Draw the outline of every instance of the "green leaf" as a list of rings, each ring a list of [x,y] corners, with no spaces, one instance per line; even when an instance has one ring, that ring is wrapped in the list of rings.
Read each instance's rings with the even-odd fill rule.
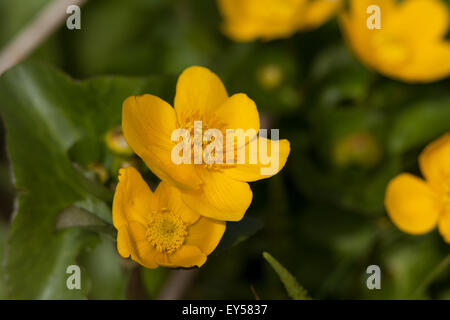
[[[85,290],[68,290],[66,286],[66,268],[75,263],[79,252],[98,243],[98,235],[81,228],[67,228],[55,230],[57,220],[63,209],[73,206],[90,211],[106,222],[112,218],[105,216],[104,208],[112,200],[112,191],[85,177],[78,168],[93,162],[101,163],[108,153],[103,138],[107,131],[121,123],[121,103],[126,97],[147,92],[162,96],[166,83],[161,77],[135,78],[105,77],[79,82],[48,66],[24,62],[5,73],[0,80],[0,111],[7,131],[7,149],[13,170],[14,186],[18,190],[16,211],[11,225],[7,248],[6,273],[11,297],[19,299],[77,299],[86,297]],[[109,202],[102,205],[102,201]]]
[[[285,287],[289,296],[294,300],[309,300],[311,299],[308,295],[307,291],[300,285],[292,274],[285,268],[273,257],[267,252],[263,252],[263,256],[266,260],[272,267],[278,275]]]
[[[320,88],[318,99],[319,106],[327,108],[333,107],[349,100],[360,102],[367,96],[371,80],[371,73],[352,56],[346,47],[342,45],[328,47],[317,55],[312,66],[310,78],[314,88]]]
[[[388,150],[392,153],[402,153],[414,148],[420,147],[428,143],[439,136],[450,130],[450,98],[421,102],[406,108],[396,117],[389,135],[389,140]]]
[[[62,211],[57,218],[55,228],[57,230],[76,227],[83,228],[86,230],[91,230],[105,235],[115,242],[117,236],[117,232],[111,224],[107,224],[96,215],[90,212],[75,206],[70,206]]]
[[[400,231],[396,231],[396,237],[401,237],[402,241],[396,240],[395,242],[388,240],[388,236],[384,235],[383,239],[383,243],[379,244],[380,256],[373,262],[379,265],[382,271],[382,290],[368,290],[365,286],[365,281],[361,281],[363,299],[420,299],[429,298],[428,292],[422,290],[417,291],[418,287],[425,281],[444,258],[445,254],[439,250],[437,243],[443,240],[436,233],[419,236],[414,236],[401,234]],[[412,294],[420,294],[415,296]],[[448,267],[446,271],[448,273]]]
[[[3,261],[7,239],[8,229],[6,225],[3,221],[0,220],[0,261]],[[5,279],[4,264],[0,262],[0,299],[5,299],[7,298],[6,277]]]
[[[129,275],[122,267],[121,262],[122,258],[118,254],[116,247],[114,243],[103,237],[97,247],[93,250],[82,254],[79,260],[83,266],[90,282],[91,289],[88,294],[88,299],[125,299]]]
[[[105,203],[93,197],[89,197],[81,201],[76,202],[74,205],[78,208],[86,211],[96,215],[102,221],[112,225],[112,215],[111,210],[107,205],[106,207]]]
[[[19,33],[23,28],[25,26],[33,20],[39,13],[42,10],[52,1],[50,0],[36,0],[27,2],[25,6],[23,2],[12,0],[2,0],[0,3],[0,7],[2,14],[0,33],[0,46],[3,46],[6,42],[11,41],[13,37]]]

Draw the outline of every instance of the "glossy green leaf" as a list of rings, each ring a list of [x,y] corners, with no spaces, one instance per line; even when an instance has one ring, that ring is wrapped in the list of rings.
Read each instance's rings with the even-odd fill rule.
[[[112,191],[85,177],[77,167],[101,161],[108,152],[103,140],[105,132],[120,124],[122,101],[128,96],[147,92],[163,96],[164,81],[160,78],[135,78],[105,77],[79,82],[50,67],[31,63],[26,63],[17,66],[4,74],[0,80],[0,109],[7,133],[7,148],[12,167],[15,187],[18,191],[17,204],[9,235],[6,268],[9,292],[12,298],[31,299],[66,299],[87,297],[84,290],[68,290],[66,286],[66,267],[76,263],[77,254],[85,247],[97,244],[98,235],[79,228],[69,228],[55,230],[56,221],[63,210],[73,205],[89,210],[105,221],[110,220],[105,214],[104,207],[112,200]],[[109,202],[100,206],[101,201]]]
[[[126,291],[128,283],[129,272],[124,272],[122,265],[123,260],[118,254],[115,243],[106,238],[102,238],[99,244],[91,251],[83,253],[79,259],[80,262],[83,266],[90,282],[90,289],[87,296],[90,299],[124,299],[126,296]]]
[[[59,230],[67,228],[71,228],[75,227],[82,228],[104,234],[106,236],[112,241],[116,241],[117,233],[116,229],[110,224],[107,224],[96,215],[86,210],[79,208],[75,205],[67,208],[62,211],[56,219],[55,230]]]

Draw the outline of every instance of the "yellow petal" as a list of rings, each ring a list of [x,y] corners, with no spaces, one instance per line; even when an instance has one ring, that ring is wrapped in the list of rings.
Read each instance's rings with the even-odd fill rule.
[[[446,77],[450,74],[450,43],[443,38],[448,28],[448,11],[445,4],[437,0],[408,0],[397,4],[392,0],[352,0],[350,14],[344,12],[340,17],[340,23],[343,34],[349,44],[358,57],[368,66],[387,76],[411,83],[418,82],[429,82],[439,80]],[[368,5],[376,5],[380,7],[381,30],[370,30],[366,25],[369,16],[366,12]]]
[[[201,215],[215,219],[225,221],[237,221],[241,220],[252,200],[252,193],[249,185],[245,182],[238,181],[231,178],[220,172],[206,169],[202,169],[197,171],[204,182],[200,190],[196,191],[182,191],[182,199],[189,207],[197,212]]]
[[[139,222],[145,225],[148,214],[152,211],[156,209],[156,198],[138,171],[132,167],[127,167],[119,170],[119,182],[116,188],[113,203],[112,213],[113,217],[113,223],[115,228],[119,230],[121,226],[127,224],[131,219]]]
[[[230,18],[230,20],[233,16],[237,16],[241,14],[243,9],[244,1],[238,0],[218,0],[217,3],[218,6],[222,15],[226,18]]]
[[[366,23],[367,18],[363,15],[366,11],[367,7],[371,5],[368,1],[364,0],[359,1],[355,0],[351,0],[350,11],[344,11],[339,17],[339,24],[342,34],[349,46],[357,57],[362,60],[362,62],[371,68],[375,68],[375,62],[372,55],[371,49],[368,43],[371,38],[370,31],[374,31],[368,29]]]
[[[128,232],[127,225],[124,225],[119,228],[117,236],[117,249],[119,253],[123,258],[127,258],[130,256],[132,248],[131,247],[129,236]]]
[[[395,18],[391,20],[393,24],[391,27],[396,29],[400,32],[409,37],[414,38],[414,41],[425,42],[442,38],[446,35],[448,28],[448,24],[449,18],[447,5],[442,0],[408,0],[399,4],[395,14]]]
[[[186,68],[180,76],[177,83],[175,100],[174,104],[179,123],[183,126],[186,124],[188,118],[194,116],[196,120],[202,120],[202,115],[207,118],[215,112],[227,99],[228,95],[222,82],[217,75],[206,68],[197,66]]]
[[[403,71],[399,78],[406,82],[433,82],[447,77],[450,73],[450,42],[446,41],[442,41],[438,42],[435,42],[424,45],[417,43],[414,49],[414,57],[412,63],[406,68]]]
[[[302,28],[312,29],[317,27],[321,25],[333,16],[336,12],[342,5],[342,1],[338,0],[334,1],[324,0],[318,0],[314,1],[309,1],[304,16],[304,21],[302,21]]]
[[[387,19],[383,27],[400,42],[397,51],[403,61],[395,69],[379,60],[380,71],[385,73],[386,75],[400,79],[406,82],[430,82],[439,80],[446,77],[450,74],[450,42],[445,40],[444,37],[448,29],[448,10],[446,5],[442,1],[432,0],[410,0],[401,3],[392,18]]]
[[[156,174],[161,180],[167,181],[181,188],[197,188],[200,182],[192,165],[178,164],[172,163],[171,154],[172,150],[176,143],[171,141],[172,132],[177,128],[177,121],[174,109],[168,104],[159,98],[155,96],[147,94],[142,96],[128,98],[123,102],[122,122],[122,126],[125,138],[130,147],[143,159],[152,172]]]
[[[438,226],[439,231],[443,238],[444,238],[445,242],[450,243],[450,210],[447,210],[447,211],[443,213],[439,219]]]
[[[278,155],[278,165],[276,155],[273,155],[273,159],[269,163],[263,164],[262,160],[259,153],[261,142],[264,142],[267,146],[267,153],[268,157],[272,156],[271,150],[273,141],[262,137],[258,137],[246,145],[246,159],[245,164],[237,164],[232,167],[223,170],[224,174],[236,180],[243,181],[256,181],[262,179],[268,178],[278,173],[284,166],[290,152],[290,145],[289,141],[284,139],[278,141],[279,150]],[[249,159],[253,157],[258,161],[254,164],[250,164]],[[251,152],[252,157],[249,156]]]
[[[258,31],[258,26],[255,22],[248,18],[245,1],[237,0],[218,0],[217,2],[220,12],[224,19],[222,27],[224,33],[229,37],[237,41],[251,41],[259,36]]]
[[[428,47],[430,51],[424,50],[423,51],[424,47],[421,47],[420,56],[416,57],[417,63],[423,67],[418,71],[422,73],[421,78],[428,82],[435,81],[448,77],[450,73],[450,41],[441,41],[433,45],[430,44]],[[428,69],[428,73],[423,72],[426,67]],[[425,56],[428,54],[428,57]]]
[[[135,221],[131,221],[128,226],[129,228],[130,241],[132,249],[131,253],[133,261],[134,260],[145,267],[153,269],[158,267],[158,263],[156,261],[156,257],[158,254],[157,250],[147,241],[146,236],[146,228],[141,224]]]
[[[331,16],[342,3],[340,0],[331,1],[329,0],[285,0],[281,1],[267,0],[219,0],[218,3],[220,11],[224,19],[223,29],[227,35],[237,41],[250,41],[260,37],[266,40],[271,40],[277,38],[288,37],[300,29],[308,29],[317,27],[331,17]]]
[[[181,192],[176,188],[163,181],[158,185],[155,194],[159,200],[159,208],[164,208],[165,207],[174,212],[180,215],[182,219],[186,224],[190,225],[196,222],[200,217],[200,215],[192,210],[182,201],[181,196]]]
[[[260,125],[259,114],[255,103],[246,94],[240,93],[234,95],[229,98],[216,110],[214,115],[218,122],[222,123],[226,129],[241,129],[245,131],[249,129],[254,129],[257,135]]]
[[[176,265],[175,265],[170,261],[170,257],[167,253],[163,252],[162,253],[158,252],[155,256],[155,260],[158,265],[165,267],[180,267]]]
[[[440,211],[440,206],[435,194],[429,186],[421,179],[409,174],[401,174],[390,182],[387,188],[385,198],[385,204],[388,214],[395,225],[401,230],[407,233],[414,234],[423,234],[428,232],[434,228],[437,224]]]
[[[224,18],[224,32],[230,37],[237,41],[250,41],[262,36],[266,40],[282,37],[287,37],[295,31],[296,26],[294,18],[298,17],[297,13],[305,4],[307,0],[278,1],[268,0],[219,0],[218,3],[220,11]]]
[[[212,219],[204,217],[201,217],[195,224],[190,227],[188,236],[186,240],[186,244],[195,246],[199,248],[204,254],[208,255],[216,248],[220,241],[224,233],[226,228],[226,224],[225,222]]]
[[[358,21],[359,22],[363,22],[366,27],[365,29],[369,30],[366,25],[367,19],[369,16],[366,9],[372,5],[375,5],[379,7],[382,15],[382,23],[386,17],[390,17],[391,15],[395,14],[396,4],[396,0],[350,0],[349,12],[343,11],[341,16],[346,16],[348,15],[350,19],[354,22]],[[366,31],[362,28],[359,30],[354,31]]]
[[[422,173],[429,182],[438,189],[442,187],[443,180],[450,181],[450,133],[447,133],[427,146],[421,154],[419,158],[420,166]]]
[[[259,35],[258,29],[258,25],[249,21],[243,20],[238,21],[233,22],[229,21],[223,25],[222,29],[223,29],[224,34],[235,41],[240,42],[248,42],[256,39]]]
[[[206,255],[198,248],[194,246],[188,245],[184,245],[173,254],[169,256],[169,260],[174,267],[183,267],[187,268],[196,266],[201,267],[206,261]]]

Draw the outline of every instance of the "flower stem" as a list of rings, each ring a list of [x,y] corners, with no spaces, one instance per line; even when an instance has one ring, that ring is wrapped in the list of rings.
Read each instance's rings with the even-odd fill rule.
[[[412,298],[419,298],[420,296],[429,286],[438,276],[442,274],[442,272],[447,269],[446,268],[450,266],[450,254],[448,254],[429,274],[422,282],[413,293]]]

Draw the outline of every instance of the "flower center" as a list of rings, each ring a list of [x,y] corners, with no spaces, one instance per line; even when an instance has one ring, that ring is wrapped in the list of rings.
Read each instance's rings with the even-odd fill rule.
[[[400,38],[388,33],[382,31],[379,33],[375,34],[372,41],[375,53],[383,63],[386,63],[393,66],[397,66],[406,62],[410,54],[410,50],[404,41]]]
[[[160,252],[163,253],[173,254],[176,250],[182,246],[187,235],[187,227],[179,215],[165,208],[152,212],[149,218],[146,235],[147,240]]]
[[[191,153],[191,157],[192,163],[201,165],[212,170],[220,170],[220,167],[225,165],[226,157],[226,143],[225,139],[226,135],[225,124],[217,120],[213,117],[206,119],[195,114],[186,117],[183,128],[189,131],[190,135]],[[222,144],[218,140],[216,144],[214,135],[207,137],[206,142],[204,139],[207,135],[208,129],[215,129],[218,134],[220,132],[222,139]],[[219,165],[215,163],[216,153],[220,159],[221,157],[223,164]],[[223,155],[220,157],[220,153]]]

